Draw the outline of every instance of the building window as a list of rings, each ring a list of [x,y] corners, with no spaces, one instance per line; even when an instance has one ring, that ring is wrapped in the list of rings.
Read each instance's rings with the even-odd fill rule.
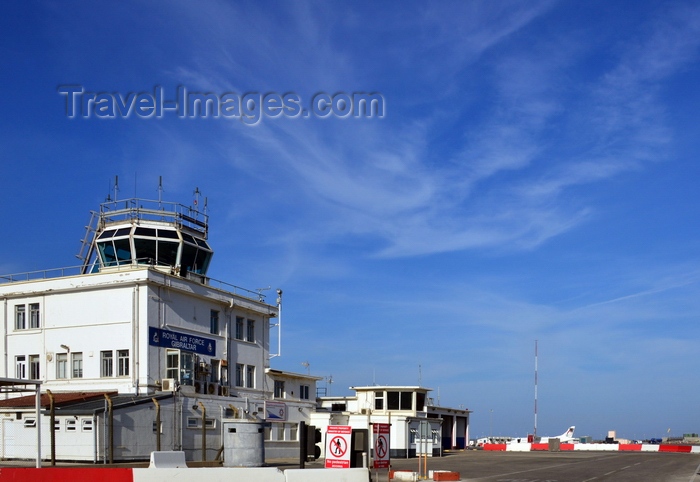
[[[15,330],[22,330],[26,329],[26,309],[25,305],[15,305]]]
[[[236,317],[235,332],[235,338],[239,340],[243,340],[244,321],[244,317]]]
[[[276,380],[274,382],[274,398],[284,398],[285,389],[285,385],[284,381],[280,381]]]
[[[20,356],[16,356],[16,370],[15,374],[16,378],[21,379],[27,379],[27,373],[26,356],[22,355]]]
[[[212,359],[211,362],[211,371],[209,381],[213,383],[219,383],[223,384],[220,380],[220,371],[221,373],[220,364],[220,360]]]
[[[307,385],[301,385],[300,388],[300,399],[308,400],[309,399],[309,395],[310,387]]]
[[[255,320],[249,319],[248,320],[246,341],[251,342],[255,342]]]
[[[64,379],[68,378],[68,353],[60,353],[56,355],[56,379]]]
[[[114,372],[113,371],[113,351],[101,351],[101,377],[112,377]]]
[[[40,359],[39,355],[29,355],[29,359],[30,379],[36,380],[40,380]]]
[[[285,424],[283,423],[273,423],[273,424],[276,428],[276,440],[279,441],[284,441],[285,439]]]
[[[211,310],[210,315],[210,333],[213,334],[217,334],[218,336],[219,330],[219,311],[213,310]]]
[[[424,393],[418,393],[417,391],[416,396],[416,410],[419,411],[424,411],[425,409],[425,402],[426,394]]]
[[[72,378],[83,378],[83,354],[80,352],[72,354]]]
[[[183,385],[194,385],[195,371],[195,357],[194,353],[182,352],[178,350],[168,349],[166,352],[166,378],[170,378],[174,379]]]
[[[249,364],[246,368],[246,387],[251,388],[255,388],[255,366]]]
[[[23,425],[26,428],[32,428],[36,427],[36,419],[32,418],[28,418],[24,420]]]
[[[168,349],[166,352],[166,378],[170,378],[179,381],[179,351],[175,350]]]
[[[384,410],[384,392],[382,391],[379,391],[375,392],[375,410]]]
[[[220,375],[221,373],[220,383],[225,386],[228,386],[228,369],[226,361],[225,360],[221,362]]]
[[[391,391],[387,393],[387,410],[412,410],[412,398],[413,392],[401,392]]]
[[[77,429],[77,420],[73,418],[69,418],[65,420],[65,429],[67,432],[70,431],[76,431]]]
[[[236,378],[235,382],[237,387],[243,387],[244,385],[244,365],[242,364],[236,364]]]
[[[90,419],[85,418],[81,419],[81,430],[84,432],[91,432],[93,429],[93,420],[91,419]]]
[[[29,304],[30,320],[30,328],[40,328],[40,303],[33,303]]]
[[[118,376],[123,377],[129,376],[130,371],[129,368],[129,350],[117,350],[118,366]]]
[[[201,421],[201,417],[187,417],[187,429],[202,429]],[[205,418],[205,429],[209,430],[216,428],[216,419],[210,418]]]

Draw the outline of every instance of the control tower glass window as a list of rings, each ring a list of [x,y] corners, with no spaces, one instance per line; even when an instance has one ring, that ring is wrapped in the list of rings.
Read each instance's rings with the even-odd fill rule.
[[[167,241],[159,239],[157,245],[157,264],[162,265],[175,267],[177,263],[177,256],[179,247],[179,243],[175,242]]]

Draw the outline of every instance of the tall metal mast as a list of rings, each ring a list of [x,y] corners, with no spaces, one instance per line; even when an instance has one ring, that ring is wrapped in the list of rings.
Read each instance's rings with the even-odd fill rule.
[[[535,397],[534,402],[534,432],[533,434],[535,438],[537,435],[537,396],[538,374],[538,342],[539,341],[535,340],[535,389],[534,393]]]

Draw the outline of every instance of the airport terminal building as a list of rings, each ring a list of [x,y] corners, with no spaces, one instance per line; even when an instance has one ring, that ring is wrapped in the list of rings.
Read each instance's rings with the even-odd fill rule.
[[[3,355],[0,359],[0,378],[40,381],[44,409],[54,400],[56,459],[90,461],[147,459],[152,450],[185,450],[188,459],[214,459],[221,446],[221,419],[234,417],[267,421],[265,449],[270,457],[298,455],[297,426],[314,409],[317,377],[270,370],[270,326],[279,324],[282,291],[274,303],[267,302],[262,292],[243,289],[206,276],[213,253],[208,240],[208,216],[194,208],[166,202],[131,199],[103,203],[89,224],[79,267],[0,277]],[[36,444],[35,427],[42,427],[42,453],[49,453],[49,417],[35,417],[33,396],[20,397],[6,392],[0,400],[0,458],[30,458]]]

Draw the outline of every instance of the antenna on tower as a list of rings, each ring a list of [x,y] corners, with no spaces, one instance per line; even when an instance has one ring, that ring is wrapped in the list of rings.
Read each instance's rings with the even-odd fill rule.
[[[194,193],[195,198],[194,201],[195,208],[196,210],[199,203],[199,198],[201,194],[201,193],[198,188],[199,187],[196,187]]]
[[[117,200],[117,192],[119,191],[118,182],[118,175],[115,175],[114,188],[114,202],[118,201]]]
[[[422,386],[422,368],[420,363],[418,366],[418,385],[421,386]]]
[[[533,436],[536,437],[537,435],[537,397],[538,375],[538,340],[535,340],[535,386],[534,397],[535,395],[534,406],[534,431]]]
[[[303,366],[307,369],[307,374],[310,374],[310,363],[307,361],[305,361],[300,364]]]
[[[161,208],[162,200],[163,187],[162,184],[162,176],[159,176],[158,195],[159,208],[160,206]]]
[[[327,383],[328,387],[328,396],[332,395],[331,394],[331,385],[333,382],[333,377],[331,374],[330,376],[326,378]]]

